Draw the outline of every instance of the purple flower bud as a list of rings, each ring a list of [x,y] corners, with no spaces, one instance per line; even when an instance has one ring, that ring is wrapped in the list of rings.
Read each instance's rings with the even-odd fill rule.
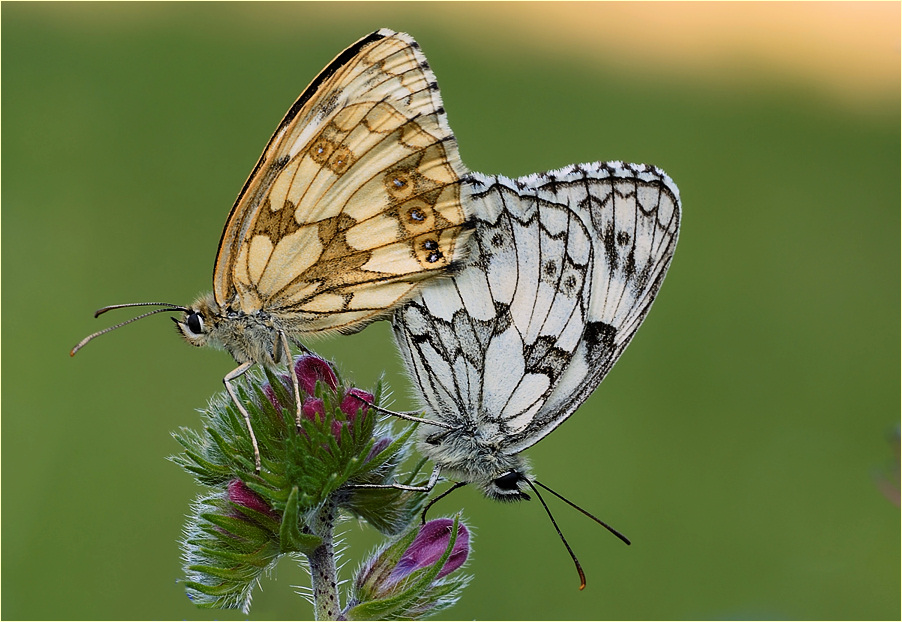
[[[276,412],[280,412],[282,407],[278,400],[275,392],[269,384],[265,384],[263,388],[264,393],[276,411]]]
[[[325,412],[324,403],[322,399],[310,397],[304,400],[302,407],[302,416],[312,422],[323,421],[325,417]],[[341,438],[341,429],[344,424],[340,421],[332,420],[330,428],[333,435],[340,444]]]
[[[405,578],[415,571],[432,566],[439,560],[444,553],[450,540],[453,520],[446,518],[432,520],[423,525],[414,540],[404,553],[388,578],[388,583],[395,583]],[[469,532],[463,524],[459,524],[458,534],[450,556],[436,578],[440,578],[456,570],[466,561],[469,551]]]
[[[276,411],[281,415],[282,411],[285,406],[279,402],[277,395],[275,391],[270,384],[266,383],[263,387],[263,391]],[[291,381],[288,376],[280,373],[279,378],[284,386]]]
[[[392,439],[388,437],[382,437],[376,441],[364,461],[364,463],[368,462],[376,456],[387,448],[391,443]]]
[[[392,615],[404,611],[403,619],[421,619],[441,603],[447,604],[449,595],[456,600],[456,595],[470,579],[464,576],[446,576],[462,567],[470,551],[468,530],[462,523],[458,523],[458,531],[449,555],[440,569],[437,565],[448,548],[455,522],[449,518],[433,519],[421,527],[413,527],[393,542],[378,551],[361,566],[355,578],[352,590],[352,597],[358,604],[351,611],[357,610],[365,620],[374,612],[368,609],[369,605],[380,602],[387,607],[391,600],[403,595],[406,600],[393,602],[394,609],[382,619],[392,619]]]
[[[320,380],[332,390],[336,389],[338,382],[334,372],[328,362],[314,355],[304,355],[299,358],[295,365],[295,373],[298,379],[300,388],[309,395],[314,394],[316,382]]]
[[[347,417],[349,421],[354,421],[359,410],[365,416],[368,409],[368,404],[373,402],[374,397],[371,393],[355,388],[350,388],[346,393],[339,407]]]
[[[322,420],[325,415],[324,404],[323,400],[318,398],[309,397],[303,401],[302,408],[302,416],[311,421]]]
[[[325,385],[325,389],[332,394],[333,399],[337,399],[339,392],[337,378],[330,364],[323,359],[313,355],[303,355],[297,359],[294,368],[302,394],[306,396],[302,401],[301,416],[314,423],[324,421],[326,417],[324,399],[314,397],[316,382],[320,381]],[[337,419],[331,421],[330,430],[337,441],[341,441],[342,427],[352,424],[360,411],[365,416],[368,410],[368,404],[374,400],[373,394],[356,388],[347,388],[338,407],[345,416],[346,421]],[[294,409],[293,400],[290,405],[279,402],[276,392],[268,383],[263,388],[264,393],[280,415],[288,408]],[[291,378],[286,375],[280,375],[279,379],[287,391],[292,394]]]
[[[260,513],[268,515],[276,520],[280,520],[281,517],[255,492],[249,488],[239,479],[234,479],[229,482],[227,490],[227,497],[231,502],[253,510]]]

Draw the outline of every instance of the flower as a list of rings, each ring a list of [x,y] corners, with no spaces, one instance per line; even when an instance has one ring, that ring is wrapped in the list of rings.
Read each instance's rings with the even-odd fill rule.
[[[388,578],[389,582],[397,583],[410,575],[414,572],[436,564],[445,552],[449,543],[453,525],[453,520],[445,518],[431,520],[421,527],[419,533],[404,553]],[[459,568],[466,560],[469,553],[469,534],[467,528],[463,525],[458,526],[458,535],[450,555],[436,577],[441,578]]]
[[[322,399],[312,397],[308,397],[302,401],[302,417],[311,421],[317,421],[317,419],[322,419],[325,415],[324,403]]]
[[[298,357],[293,367],[301,391],[311,398],[315,395],[316,381],[321,381],[325,386],[334,391],[338,384],[336,375],[328,362],[316,355],[304,355]],[[265,394],[276,410],[280,412],[288,406],[279,402],[276,391],[267,383],[263,388]],[[278,377],[289,394],[293,396],[293,386],[289,375],[281,374]]]
[[[348,427],[353,432],[354,422],[359,414],[366,418],[368,408],[368,404],[373,403],[374,397],[371,393],[355,388],[349,388],[345,394],[339,407],[342,412],[346,417],[346,421],[341,422],[337,421],[333,421],[332,428],[333,434],[340,443],[341,437],[341,427]]]
[[[465,563],[470,551],[469,533],[466,527],[457,520],[439,518],[413,528],[389,545],[376,552],[359,570],[353,585],[352,598],[346,614],[348,619],[412,619],[423,618],[449,606],[456,601],[470,578],[455,572]],[[456,525],[457,529],[456,538],[451,539]]]
[[[310,355],[298,357],[286,375],[269,369],[247,375],[247,390],[239,391],[258,442],[262,468],[256,471],[249,429],[226,394],[218,395],[203,414],[203,433],[183,429],[175,435],[187,452],[172,459],[214,492],[202,495],[194,505],[182,540],[186,590],[197,606],[247,609],[256,581],[284,555],[314,556],[320,570],[335,562],[334,556],[321,560],[318,551],[332,539],[338,511],[363,519],[389,537],[407,531],[406,540],[397,546],[384,575],[389,575],[420,530],[408,528],[420,513],[424,494],[392,487],[399,480],[398,469],[406,457],[412,428],[397,436],[384,421],[378,421],[373,407],[382,393],[381,382],[372,393],[344,384],[329,361]],[[399,577],[399,594],[414,594],[402,607],[390,605],[391,612],[421,611],[412,607],[418,603],[443,603],[464,579],[450,575],[435,579],[442,567],[416,569],[425,557],[409,553],[410,581]],[[294,383],[299,390],[300,410],[296,398]],[[411,481],[417,473],[410,473],[404,481]],[[455,557],[446,573],[458,563]],[[360,485],[385,486],[369,489]]]
[[[368,462],[376,456],[387,448],[391,443],[393,439],[388,437],[382,437],[376,441],[366,457],[364,463]]]
[[[374,400],[373,394],[353,387],[343,390],[339,390],[337,377],[330,364],[320,357],[313,355],[303,355],[297,359],[294,369],[301,392],[301,417],[314,423],[325,421],[327,417],[324,400],[315,395],[317,380],[322,383],[324,391],[333,398],[333,403],[337,402],[340,396],[339,410],[344,414],[344,421],[332,416],[330,425],[333,436],[340,444],[342,428],[348,426],[353,431],[353,423],[359,414],[365,417],[368,411],[369,406]],[[263,387],[264,393],[280,415],[286,410],[295,406],[280,402],[277,393],[273,387],[267,384]],[[278,376],[289,396],[294,395],[290,376],[283,374]]]
[[[276,393],[276,392],[271,385],[267,383],[263,387],[263,391],[266,396],[276,411],[280,416],[284,407],[280,402]],[[286,375],[282,374],[278,376],[283,385],[290,385],[290,378]]]

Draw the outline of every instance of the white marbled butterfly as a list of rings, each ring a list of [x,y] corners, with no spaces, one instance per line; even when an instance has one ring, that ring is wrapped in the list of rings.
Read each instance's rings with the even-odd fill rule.
[[[568,418],[598,386],[632,339],[648,312],[663,281],[677,242],[680,217],[679,190],[666,174],[652,166],[610,162],[567,166],[560,170],[513,179],[470,173],[462,199],[475,218],[473,252],[463,268],[450,278],[433,281],[393,314],[394,334],[427,419],[420,419],[418,448],[436,465],[428,484],[420,489],[431,489],[443,472],[461,484],[472,483],[494,500],[529,499],[521,488],[527,485],[541,498],[533,483],[561,497],[531,477],[521,452],[535,444]],[[624,540],[628,540],[598,519],[572,504]],[[585,578],[574,554],[565,541],[585,586]]]

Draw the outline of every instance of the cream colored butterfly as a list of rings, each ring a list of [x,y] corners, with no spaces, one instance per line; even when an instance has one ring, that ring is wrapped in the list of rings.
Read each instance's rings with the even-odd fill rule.
[[[302,347],[297,338],[313,333],[356,332],[409,297],[421,281],[444,273],[453,262],[462,258],[469,234],[468,213],[461,201],[460,179],[466,174],[445,115],[435,78],[416,42],[408,35],[383,29],[361,39],[337,56],[307,87],[285,115],[241,191],[226,221],[215,262],[212,291],[188,307],[165,303],[137,303],[104,307],[94,317],[115,308],[142,306],[162,307],[84,338],[71,354],[99,335],[154,313],[181,311],[178,330],[191,345],[224,348],[240,365],[223,378],[226,388],[245,418],[254,448],[257,471],[262,465],[248,414],[239,401],[231,382],[257,363],[271,367],[291,361],[289,340]],[[300,422],[300,396],[295,374],[289,374],[294,380]]]

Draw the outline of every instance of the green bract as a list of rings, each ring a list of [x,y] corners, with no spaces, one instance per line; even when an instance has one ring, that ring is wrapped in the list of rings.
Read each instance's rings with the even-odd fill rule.
[[[385,535],[405,534],[393,545],[415,537],[418,528],[408,529],[423,507],[426,493],[391,488],[357,488],[358,484],[412,483],[420,469],[404,477],[397,471],[407,455],[413,425],[397,435],[367,403],[380,404],[381,382],[374,395],[345,385],[324,360],[309,355],[298,358],[294,370],[300,381],[303,412],[300,427],[296,424],[296,409],[289,379],[269,371],[247,374],[247,385],[238,387],[238,395],[249,414],[260,448],[262,470],[255,472],[253,448],[242,415],[225,393],[217,395],[202,413],[203,431],[182,428],[174,435],[185,452],[171,458],[211,491],[195,501],[182,542],[186,589],[191,600],[200,607],[249,609],[253,585],[282,555],[304,555],[310,565],[315,602],[322,591],[335,590],[337,579],[333,535],[336,521],[348,515],[363,519]],[[417,581],[404,589],[408,597],[388,608],[392,617],[429,615],[423,605],[446,603],[449,586],[458,591],[467,581],[444,578],[434,581],[442,566],[432,576],[420,569]],[[386,595],[354,594],[352,615],[377,617]],[[317,619],[344,617],[334,593],[331,605],[314,602]]]

